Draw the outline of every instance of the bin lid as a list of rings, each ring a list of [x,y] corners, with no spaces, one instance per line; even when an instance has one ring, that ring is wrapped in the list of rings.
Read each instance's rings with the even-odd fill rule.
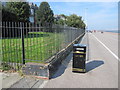
[[[86,46],[85,44],[75,44],[73,46],[83,47],[87,47]]]

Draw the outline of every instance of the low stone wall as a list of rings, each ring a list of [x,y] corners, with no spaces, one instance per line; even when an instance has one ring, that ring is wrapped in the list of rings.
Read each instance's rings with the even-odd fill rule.
[[[79,42],[81,38],[85,35],[83,34],[80,36],[65,48],[58,53],[54,56],[49,59],[46,63],[47,64],[33,63],[26,63],[24,67],[23,66],[22,70],[25,75],[33,75],[34,77],[46,79],[50,79],[54,74],[57,70],[61,64],[61,63],[68,55],[72,50],[73,46],[73,44],[75,44]]]

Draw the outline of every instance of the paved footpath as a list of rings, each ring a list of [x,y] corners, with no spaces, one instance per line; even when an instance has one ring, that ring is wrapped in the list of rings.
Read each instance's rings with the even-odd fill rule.
[[[73,73],[72,70],[72,53],[70,54],[62,64],[59,69],[56,73],[51,80],[47,81],[46,81],[39,87],[48,88],[118,88],[118,35],[116,34],[105,32],[102,34],[99,32],[95,32],[97,33],[90,33],[86,34],[81,42],[83,44],[87,44],[87,55],[86,68],[87,72],[85,73]]]
[[[89,33],[85,35],[81,42],[81,44],[86,44],[87,46],[87,55],[86,68],[87,72],[85,73],[73,73],[72,70],[72,51],[69,55],[64,61],[58,70],[52,78],[51,80],[43,80],[29,77],[25,77],[21,79],[17,82],[11,86],[11,88],[118,88],[118,41],[118,35],[116,34],[106,32],[102,34],[98,32],[96,33]],[[7,79],[6,77],[6,82],[11,80],[12,79],[8,80]],[[11,83],[10,82],[10,85],[6,84],[8,86],[4,86],[7,87],[11,85]],[[15,75],[17,75],[16,73]],[[14,79],[13,81],[15,81]],[[16,78],[17,80],[17,77]]]

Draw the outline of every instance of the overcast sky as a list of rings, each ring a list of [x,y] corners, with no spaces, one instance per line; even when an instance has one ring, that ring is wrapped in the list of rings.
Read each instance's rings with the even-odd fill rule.
[[[83,17],[83,18],[87,24],[88,25],[88,29],[93,30],[93,29],[96,30],[114,30],[118,29],[118,2],[49,2],[49,4],[55,15],[56,14],[63,14],[67,15],[76,14]],[[39,6],[41,2],[36,2],[32,1]]]

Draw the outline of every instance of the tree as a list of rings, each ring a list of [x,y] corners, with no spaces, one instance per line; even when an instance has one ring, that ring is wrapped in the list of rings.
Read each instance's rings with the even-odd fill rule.
[[[82,20],[81,24],[81,28],[84,29],[86,28],[86,25]]]
[[[80,21],[80,17],[76,16],[78,15],[72,14],[74,15],[70,15],[67,19],[67,25],[69,26],[78,28],[79,26]]]
[[[30,11],[29,12],[30,8],[30,7],[28,3],[26,2],[7,2],[6,7],[7,10],[10,10],[8,11],[16,15],[18,20],[18,21],[23,22],[28,22],[29,21]]]
[[[65,24],[65,20],[61,19],[60,18],[57,22],[57,24],[62,25],[64,25]]]
[[[42,26],[50,26],[51,27],[54,21],[54,17],[52,16],[54,16],[53,12],[50,7],[50,5],[46,2],[42,2],[39,7],[37,13],[37,18],[39,22],[40,22]]]
[[[65,25],[65,20],[61,19],[56,20],[56,19],[55,17],[54,24],[63,25]]]
[[[80,16],[75,15],[77,14],[73,14],[67,17],[66,25],[67,24],[69,26],[77,28],[81,28],[84,29],[85,27],[85,25],[83,21],[82,22],[82,17]]]
[[[6,22],[6,26],[8,26],[17,27],[18,23],[14,24],[16,23],[10,24],[8,23],[13,21],[14,22],[28,22],[29,20],[30,11],[29,10],[29,4],[26,2],[7,2],[5,6],[3,6],[2,11],[2,21],[8,21]],[[16,37],[20,35],[20,30],[16,28],[12,29],[14,28],[7,28],[1,27],[5,29],[1,29],[4,30],[9,30],[9,32],[2,32],[2,36],[5,37]],[[24,31],[24,34],[27,34],[28,32],[28,31],[26,28]],[[26,24],[23,25],[26,27]]]
[[[8,10],[3,6],[2,9],[2,21],[18,21],[18,19],[17,15],[13,13]]]
[[[61,18],[57,19],[55,17],[55,19],[54,23],[57,24],[62,25],[66,25],[72,27],[78,28],[85,29],[85,25],[86,26],[84,22],[82,21],[82,17],[80,16],[75,15],[77,14],[73,14],[69,16],[63,15],[65,14],[63,14],[57,15]]]
[[[55,17],[54,22],[54,24],[65,25],[66,25],[66,22],[67,16],[63,14],[59,14],[61,15],[58,15],[58,17]]]
[[[65,18],[66,21],[67,17],[67,16],[63,14],[61,14],[59,15]]]

